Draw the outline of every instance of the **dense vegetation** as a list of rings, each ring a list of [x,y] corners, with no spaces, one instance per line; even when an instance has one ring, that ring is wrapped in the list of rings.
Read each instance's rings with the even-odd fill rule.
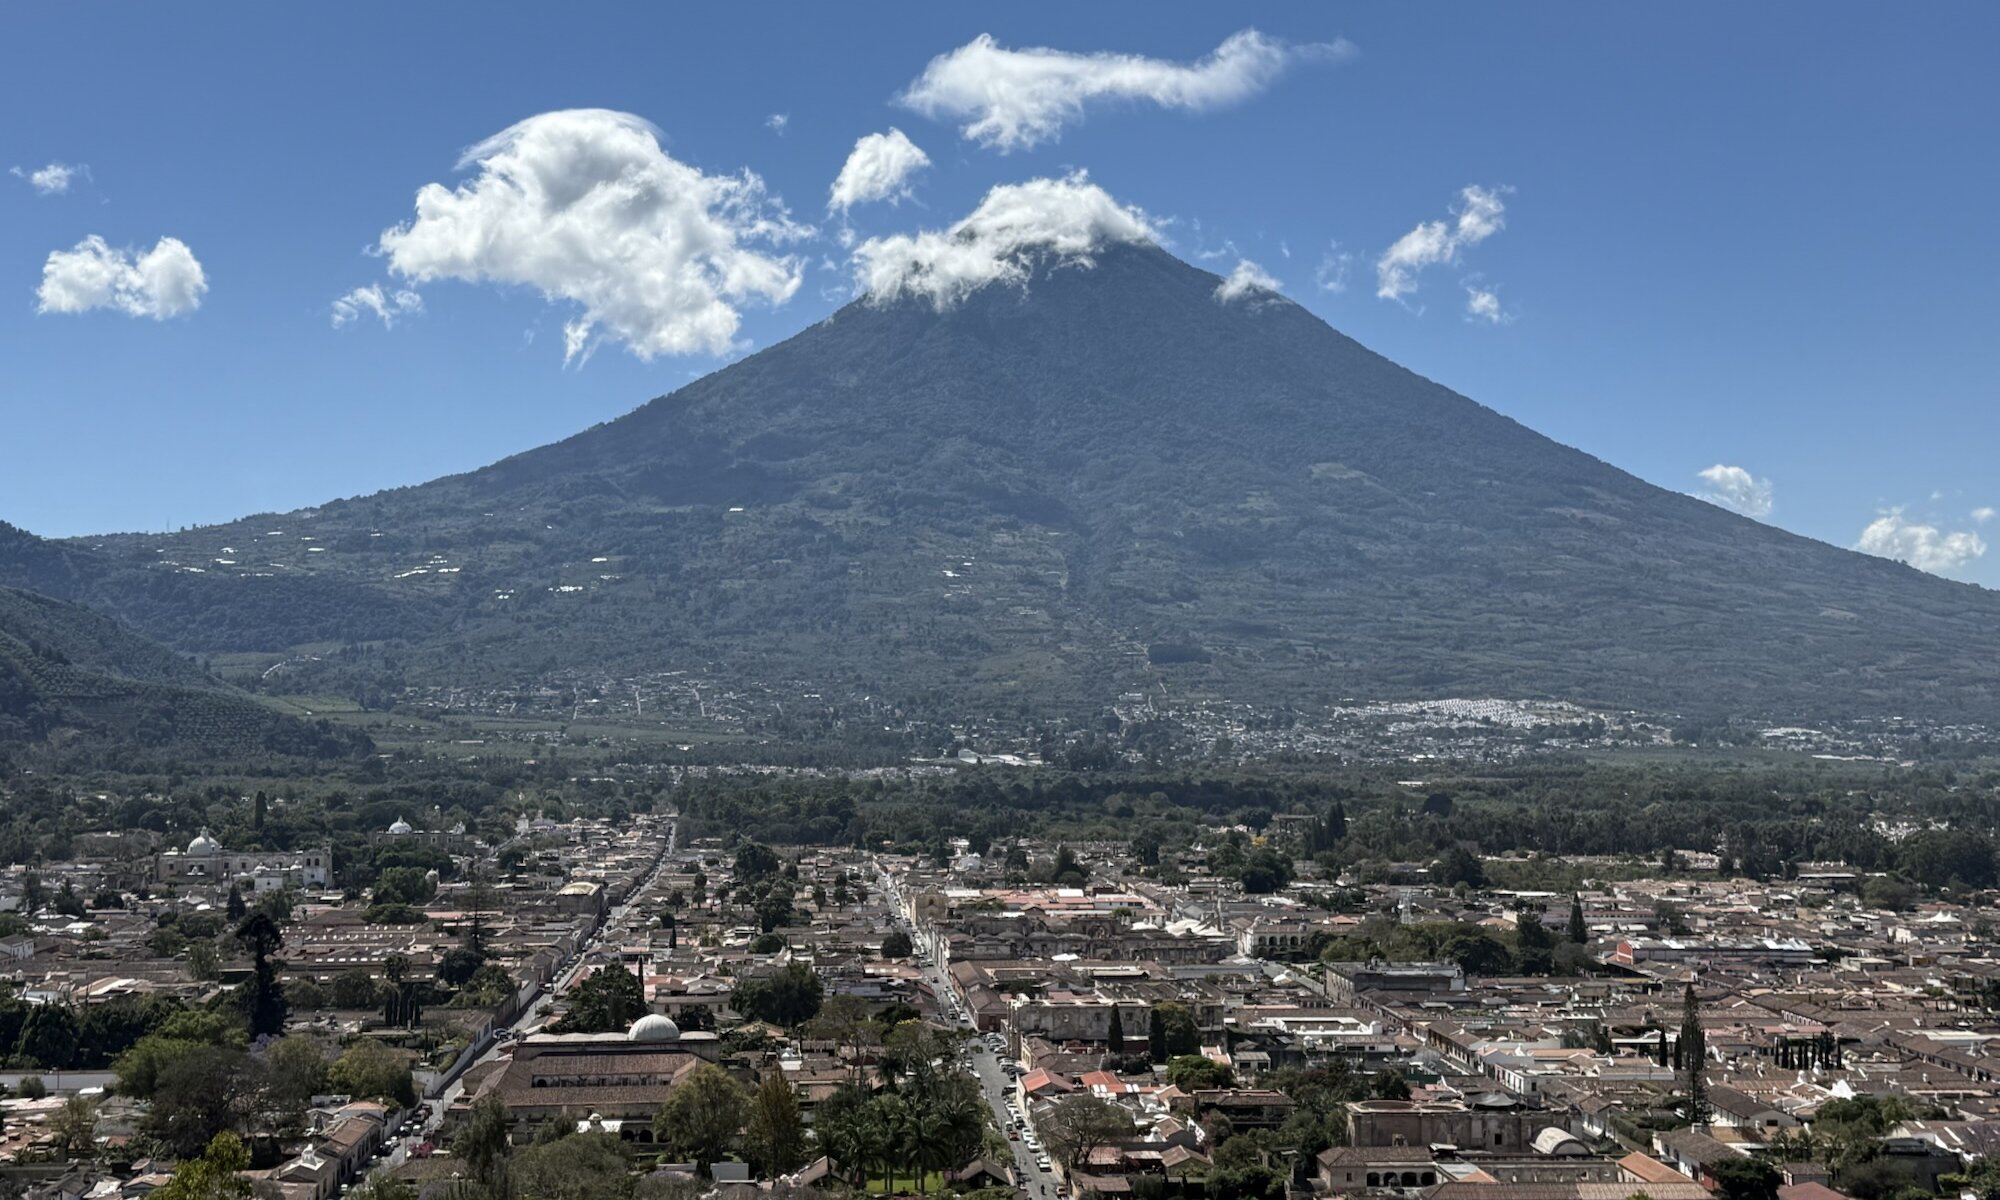
[[[182,753],[239,758],[300,756],[318,758],[353,755],[368,750],[367,738],[278,713],[172,652],[87,609],[17,589],[0,587],[0,753],[24,747],[59,750],[59,759],[112,747],[127,754]]]

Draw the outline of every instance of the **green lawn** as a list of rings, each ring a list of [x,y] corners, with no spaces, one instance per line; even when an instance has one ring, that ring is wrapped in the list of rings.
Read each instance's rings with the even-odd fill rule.
[[[896,1190],[898,1194],[915,1191],[933,1193],[941,1191],[946,1181],[945,1174],[933,1172],[925,1176],[922,1187],[917,1186],[905,1176],[899,1175],[896,1180]],[[870,1194],[878,1195],[885,1193],[884,1180],[875,1176],[868,1181],[867,1190]]]

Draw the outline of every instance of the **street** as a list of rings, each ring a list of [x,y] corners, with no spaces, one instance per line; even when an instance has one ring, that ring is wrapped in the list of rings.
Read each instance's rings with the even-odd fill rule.
[[[911,934],[923,964],[921,968],[937,1002],[939,1019],[951,1027],[969,1032],[972,1070],[991,1111],[996,1127],[1004,1134],[1014,1119],[1006,1107],[1012,1097],[1012,1082],[1005,1073],[1002,1055],[994,1053],[959,1005],[944,969],[928,954],[901,908],[902,899],[889,875],[878,868],[877,887],[890,905],[891,920],[897,928]],[[1022,1140],[1008,1141],[1012,1162],[1023,1190],[1031,1197],[1055,1197],[1063,1193],[1064,1184],[1052,1170],[1044,1171],[1036,1162],[1039,1153],[1025,1143],[1030,1129],[1024,1123],[1020,1129]]]
[[[483,1048],[461,1066],[456,1064],[447,1085],[434,1096],[425,1096],[421,1102],[430,1106],[430,1115],[419,1125],[406,1125],[403,1132],[389,1142],[390,1153],[376,1161],[363,1178],[394,1170],[408,1160],[410,1146],[434,1140],[452,1104],[463,1096],[465,1074],[478,1067],[499,1058],[517,1036],[542,1023],[551,1000],[563,994],[580,971],[596,964],[596,956],[607,944],[615,948],[628,932],[634,912],[647,898],[677,850],[679,822],[671,819],[664,851],[644,879],[635,885],[624,902],[610,909],[601,923],[545,989],[541,987],[510,1024],[495,1029]]]

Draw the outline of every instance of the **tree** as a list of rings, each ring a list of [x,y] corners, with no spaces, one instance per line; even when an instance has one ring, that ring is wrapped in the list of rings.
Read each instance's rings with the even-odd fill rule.
[[[220,977],[220,956],[213,941],[205,938],[191,940],[186,943],[186,953],[189,975],[197,981],[211,981]]]
[[[248,1021],[252,1038],[281,1035],[288,1015],[288,1006],[272,957],[283,944],[283,936],[277,924],[267,912],[259,911],[244,920],[236,932],[236,937],[251,953],[253,960],[252,978],[243,985],[242,1002]]]
[[[1084,1162],[1095,1149],[1131,1133],[1132,1123],[1126,1111],[1113,1102],[1089,1094],[1077,1094],[1055,1101],[1038,1123],[1050,1152],[1072,1170]]]
[[[42,1004],[33,1006],[22,1028],[16,1054],[33,1066],[48,1069],[64,1069],[70,1067],[78,1051],[78,1027],[75,1014],[67,1005]]]
[[[351,1045],[329,1068],[328,1079],[335,1088],[357,1098],[382,1100],[398,1107],[413,1107],[416,1102],[413,1078],[409,1063],[402,1055],[377,1040],[364,1038]]]
[[[803,963],[792,963],[774,973],[741,981],[732,994],[731,1006],[747,1016],[787,1027],[801,1025],[819,1012],[823,996],[823,985],[815,972]]]
[[[1199,1054],[1174,1057],[1167,1065],[1167,1075],[1170,1083],[1186,1092],[1230,1087],[1233,1082],[1233,1074],[1228,1067]]]
[[[1122,1055],[1125,1047],[1125,1033],[1120,1011],[1114,1003],[1111,1011],[1106,1037],[1108,1053],[1115,1055]]]
[[[1699,1127],[1708,1123],[1710,1112],[1705,1073],[1706,1059],[1705,1034],[1701,1023],[1698,998],[1693,983],[1689,981],[1684,992],[1683,1018],[1677,1050],[1681,1065],[1681,1086],[1686,1098],[1685,1114],[1692,1125]],[[1749,1197],[1735,1197],[1731,1200],[1749,1200]]]
[[[461,945],[446,951],[440,958],[438,972],[440,980],[451,987],[462,987],[485,964],[485,954]]]
[[[359,1010],[376,1008],[382,1001],[381,988],[371,972],[362,967],[354,967],[333,977],[326,989],[327,1000],[334,1008]]]
[[[596,1033],[622,1031],[648,1011],[640,978],[620,963],[612,963],[600,969],[569,993],[569,1007],[562,1018],[551,1028],[554,1033]]]
[[[1573,893],[1567,928],[1567,937],[1572,944],[1581,945],[1587,942],[1589,934],[1580,895]]]
[[[1962,1173],[1942,1176],[1939,1182],[1945,1189],[1971,1193],[1977,1200],[2000,1200],[2000,1159],[1993,1156],[1982,1156],[1973,1160]]]
[[[750,841],[739,848],[735,858],[735,877],[740,881],[749,881],[761,879],[777,874],[781,864],[778,856],[770,847]]]
[[[1433,879],[1447,886],[1451,886],[1463,882],[1474,888],[1486,886],[1486,876],[1480,859],[1462,844],[1454,844],[1446,850],[1433,865]]]
[[[452,1156],[465,1162],[471,1178],[492,1196],[504,1196],[508,1193],[510,1144],[509,1139],[510,1120],[506,1108],[497,1095],[488,1094],[475,1103],[466,1121],[451,1143]]]
[[[1777,1169],[1763,1159],[1732,1155],[1710,1163],[1706,1169],[1715,1183],[1715,1194],[1718,1200],[1776,1200],[1781,1179]]]
[[[760,1177],[771,1178],[793,1171],[803,1163],[806,1131],[793,1088],[780,1071],[768,1073],[760,1084],[751,1106],[745,1141],[749,1158]]]
[[[1372,1076],[1370,1090],[1371,1096],[1376,1099],[1399,1100],[1408,1100],[1412,1095],[1407,1081],[1401,1072],[1394,1069]]]
[[[151,1193],[155,1200],[247,1200],[254,1195],[253,1184],[241,1174],[250,1167],[250,1156],[240,1139],[231,1133],[223,1132],[212,1137],[199,1157],[189,1158],[177,1167],[171,1180]]]
[[[223,1014],[199,1010],[176,1012],[147,1035],[141,1038],[115,1060],[114,1067],[118,1077],[118,1090],[123,1094],[145,1099],[153,1096],[164,1071],[180,1059],[202,1048],[220,1046],[240,1047],[244,1040],[243,1028]]]
[[[1168,1062],[1166,1023],[1161,1010],[1157,1006],[1150,1011],[1148,1026],[1148,1055],[1151,1062],[1158,1064]]]
[[[578,1133],[572,1128],[560,1137],[548,1142],[539,1141],[515,1155],[509,1172],[516,1194],[536,1200],[592,1200],[631,1194],[630,1158],[620,1138],[603,1132]],[[550,1128],[561,1129],[561,1122],[552,1122]]]
[[[896,929],[884,936],[881,947],[881,957],[887,959],[910,958],[914,949],[912,940],[908,933],[900,929]]]
[[[238,1133],[246,1123],[246,1108],[253,1091],[249,1078],[252,1064],[243,1050],[228,1046],[196,1045],[161,1065],[153,1090],[146,1128],[180,1157],[192,1157],[221,1133]]]
[[[71,1095],[51,1119],[50,1128],[59,1148],[65,1157],[73,1157],[82,1152],[94,1150],[98,1113],[96,1104],[89,1098],[79,1093]]]
[[[655,1136],[673,1153],[687,1157],[699,1165],[721,1161],[745,1123],[749,1102],[747,1090],[714,1065],[705,1063],[696,1068],[669,1096],[654,1118]]]
[[[1201,1046],[1201,1035],[1192,1012],[1182,1003],[1167,1001],[1156,1008],[1164,1023],[1164,1056],[1155,1060],[1165,1062],[1174,1057],[1199,1053]]]
[[[422,905],[437,896],[437,884],[424,869],[412,866],[388,867],[380,873],[371,891],[371,902],[378,904]]]
[[[796,919],[788,884],[774,887],[754,902],[753,911],[758,920],[760,932],[769,935],[782,926],[792,924]]]
[[[226,901],[226,912],[230,920],[239,922],[247,915],[248,907],[243,897],[240,884],[232,882]]]
[[[303,1115],[313,1097],[327,1092],[331,1080],[328,1063],[318,1044],[308,1037],[288,1036],[270,1045],[264,1054],[264,1065],[268,1089],[275,1104],[290,1114]]]

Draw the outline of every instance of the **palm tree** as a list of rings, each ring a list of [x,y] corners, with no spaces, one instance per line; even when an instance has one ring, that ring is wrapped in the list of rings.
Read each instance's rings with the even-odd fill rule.
[[[900,1100],[892,1096],[884,1096],[872,1103],[862,1116],[861,1125],[867,1149],[866,1160],[882,1170],[885,1194],[894,1191],[894,1180],[901,1150],[900,1132],[901,1128],[900,1114],[895,1110],[900,1107]]]
[[[938,1104],[921,1102],[908,1107],[903,1133],[908,1160],[916,1173],[919,1194],[927,1193],[928,1177],[934,1171],[941,1171],[949,1165],[950,1146],[947,1140],[950,1129],[948,1117]]]
[[[865,1128],[865,1112],[852,1110],[838,1115],[837,1119],[826,1120],[817,1133],[830,1159],[851,1175],[858,1173],[858,1182],[865,1189],[868,1162],[869,1144]]]

